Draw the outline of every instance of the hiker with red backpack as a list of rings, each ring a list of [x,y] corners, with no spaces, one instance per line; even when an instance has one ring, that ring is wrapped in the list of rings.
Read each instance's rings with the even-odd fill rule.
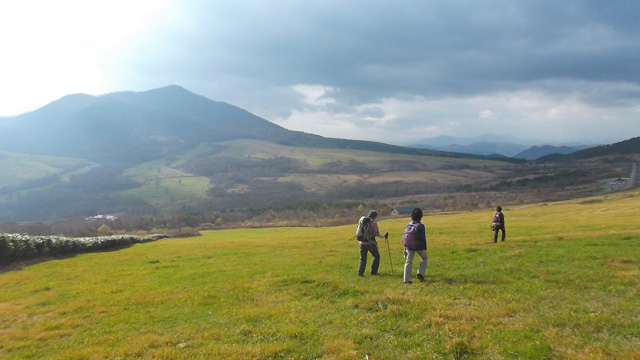
[[[417,277],[421,282],[425,281],[425,274],[428,260],[427,253],[427,247],[426,230],[424,224],[421,223],[421,219],[423,215],[421,208],[413,208],[411,215],[412,221],[408,224],[402,237],[403,241],[405,261],[403,280],[405,284],[412,284],[411,276],[413,261],[415,254],[419,255],[421,259],[419,265],[417,273]]]
[[[502,231],[501,241],[504,242],[506,237],[505,230],[505,222],[504,215],[502,212],[502,208],[503,207],[499,206],[496,209],[496,213],[494,214],[493,219],[492,225],[491,227],[494,232],[494,243],[497,243],[498,235],[499,231]]]

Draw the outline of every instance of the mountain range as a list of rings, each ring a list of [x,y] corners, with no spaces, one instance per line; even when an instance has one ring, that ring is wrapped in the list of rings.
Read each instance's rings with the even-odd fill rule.
[[[443,147],[444,141],[464,141],[452,138],[424,139],[442,147],[437,149],[386,144],[378,142],[331,138],[286,129],[230,104],[215,101],[190,92],[177,85],[143,92],[119,92],[96,96],[80,94],[69,95],[32,112],[12,117],[0,117],[0,169],[0,222],[50,220],[123,212],[141,214],[171,214],[263,208],[312,202],[353,201],[360,203],[374,199],[398,202],[404,197],[415,198],[415,194],[438,194],[463,189],[492,190],[500,180],[510,186],[521,186],[523,178],[555,186],[568,179],[573,183],[577,173],[592,183],[599,180],[603,165],[585,170],[579,167],[580,159],[596,156],[640,152],[637,138],[617,144],[574,151],[575,148],[536,148],[519,150],[520,160],[503,154],[516,151],[515,142],[485,143],[484,154],[463,153],[464,146],[479,146],[483,139],[467,139],[467,145]],[[628,160],[622,157],[617,163],[606,163],[608,173],[625,173]],[[540,165],[522,166],[528,158],[539,158]],[[572,151],[568,156],[558,154]]]
[[[192,93],[178,86],[173,85],[144,92],[120,92],[97,96],[81,94],[68,95],[37,110],[19,116],[0,118],[0,132],[4,137],[0,149],[24,153],[82,158],[102,163],[134,164],[183,152],[199,143],[238,139],[268,140],[284,145],[355,149],[411,154],[446,156],[455,157],[472,156],[443,151],[438,151],[397,146],[373,142],[330,138],[286,129],[230,104],[215,101]]]
[[[169,86],[144,92],[119,92],[96,96],[81,94],[68,95],[32,112],[12,117],[0,117],[0,167],[4,172],[0,178],[0,221],[22,221],[45,220],[127,211],[147,213],[194,211],[194,207],[210,209],[265,206],[293,199],[292,184],[277,181],[292,172],[337,173],[348,171],[363,173],[376,170],[354,159],[342,160],[347,152],[359,151],[414,156],[430,156],[453,159],[494,159],[512,161],[504,157],[491,157],[398,146],[375,142],[330,138],[286,129],[230,104],[215,101],[193,93],[178,86]],[[331,150],[342,150],[328,155],[320,170],[294,154],[310,149],[319,149],[316,154]],[[245,148],[281,146],[268,154],[262,154],[260,149],[251,153],[242,148],[236,155],[224,150],[238,145],[232,141],[242,141]],[[299,199],[318,199],[319,194],[299,190]],[[265,174],[277,174],[268,181]],[[213,192],[217,200],[211,202]]]
[[[532,160],[551,154],[566,154],[586,148],[596,146],[598,144],[581,144],[577,143],[567,144],[546,144],[541,140],[526,140],[510,136],[491,134],[484,134],[478,136],[466,138],[444,135],[436,137],[422,139],[418,141],[404,144],[405,146],[451,152],[455,152],[482,155],[499,155],[521,159]]]

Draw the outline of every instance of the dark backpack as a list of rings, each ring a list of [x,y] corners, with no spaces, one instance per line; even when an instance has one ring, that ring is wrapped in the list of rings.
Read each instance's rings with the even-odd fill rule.
[[[419,223],[410,222],[406,227],[403,234],[402,239],[403,246],[412,249],[416,249],[420,247],[419,238],[420,238],[419,229]]]
[[[356,235],[355,237],[357,241],[366,242],[370,241],[371,237],[371,225],[372,221],[371,218],[362,216],[364,217],[361,217],[356,228]]]

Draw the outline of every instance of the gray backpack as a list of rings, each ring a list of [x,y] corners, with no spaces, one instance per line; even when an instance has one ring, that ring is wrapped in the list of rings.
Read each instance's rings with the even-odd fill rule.
[[[356,233],[355,237],[357,241],[365,242],[369,242],[372,238],[371,233],[371,226],[372,222],[371,218],[363,216],[359,220],[358,224],[356,228]]]

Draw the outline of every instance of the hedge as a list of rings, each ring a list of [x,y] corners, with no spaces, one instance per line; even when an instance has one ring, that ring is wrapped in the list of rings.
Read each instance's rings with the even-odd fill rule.
[[[58,236],[33,236],[17,234],[0,234],[0,265],[7,265],[14,262],[48,256],[60,256],[72,254],[101,251],[130,246],[134,244],[155,241],[160,239],[169,237],[169,235],[159,234],[148,235],[143,237],[134,235],[117,235],[94,237],[73,238]]]

